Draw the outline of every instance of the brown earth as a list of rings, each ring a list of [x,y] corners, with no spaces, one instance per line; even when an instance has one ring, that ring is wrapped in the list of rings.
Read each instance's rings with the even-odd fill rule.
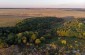
[[[23,18],[31,17],[44,16],[53,16],[60,17],[73,16],[76,18],[83,17],[85,17],[85,11],[69,10],[59,9],[0,9],[0,27],[9,26],[13,26],[18,22],[21,20],[25,19]]]

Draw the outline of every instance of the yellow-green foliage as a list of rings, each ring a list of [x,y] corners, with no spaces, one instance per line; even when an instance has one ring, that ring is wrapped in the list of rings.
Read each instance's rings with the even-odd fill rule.
[[[22,37],[23,34],[22,33],[18,33],[17,35],[18,37]]]
[[[69,34],[69,32],[68,31],[60,30],[61,31],[57,31],[57,34],[60,36],[68,36]]]
[[[57,28],[57,33],[59,36],[63,36],[72,37],[84,38],[85,34],[84,35],[85,29],[85,24],[83,22],[79,22],[78,20],[73,21],[75,20],[71,21],[65,22],[63,26],[61,26],[58,30]]]
[[[36,39],[35,42],[35,44],[40,44],[41,42],[41,40],[40,39]]]
[[[84,38],[85,36],[85,31],[83,34]]]
[[[83,27],[85,25],[82,23],[80,23],[78,24],[79,28]]]
[[[31,39],[34,40],[37,38],[36,34],[32,34]]]
[[[63,44],[66,44],[67,43],[66,40],[61,40],[62,45]]]
[[[56,44],[52,43],[51,42],[50,46],[55,49],[57,48]]]

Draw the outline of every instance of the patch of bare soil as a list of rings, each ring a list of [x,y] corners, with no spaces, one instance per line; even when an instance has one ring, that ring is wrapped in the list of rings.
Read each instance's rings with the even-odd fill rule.
[[[21,55],[19,54],[19,50],[18,46],[10,46],[12,47],[4,48],[0,49],[0,55]]]

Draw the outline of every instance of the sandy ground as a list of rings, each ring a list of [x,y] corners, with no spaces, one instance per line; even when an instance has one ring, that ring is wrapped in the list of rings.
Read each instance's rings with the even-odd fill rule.
[[[43,16],[53,16],[60,17],[73,16],[76,18],[83,17],[85,17],[85,11],[81,11],[69,10],[69,11],[61,9],[0,9],[0,27],[7,26],[13,26],[19,21],[23,20],[25,18],[30,17]]]

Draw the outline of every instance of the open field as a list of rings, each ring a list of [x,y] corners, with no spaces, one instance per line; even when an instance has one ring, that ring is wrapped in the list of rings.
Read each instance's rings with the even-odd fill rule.
[[[16,17],[8,17],[2,16],[4,17],[0,17],[0,27],[13,26],[18,22],[22,20],[22,18],[18,17],[20,18]]]
[[[73,16],[76,18],[81,17],[85,17],[85,10],[84,12],[85,9],[84,9],[81,11],[80,12],[78,8],[78,10],[74,10],[70,9],[72,10],[60,9],[0,9],[0,27],[7,26],[13,26],[19,21],[25,18],[30,17],[44,16],[53,16],[60,17]]]

